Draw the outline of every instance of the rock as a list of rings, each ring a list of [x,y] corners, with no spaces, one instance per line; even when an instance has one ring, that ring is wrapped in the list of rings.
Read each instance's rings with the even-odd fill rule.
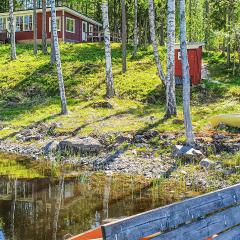
[[[73,137],[75,138],[71,138],[61,141],[59,144],[59,149],[63,151],[68,150],[71,152],[76,153],[91,153],[89,152],[99,153],[103,148],[103,146],[97,139],[90,137],[81,138],[77,137]]]
[[[108,101],[101,101],[99,102],[95,102],[91,104],[91,107],[94,108],[102,108],[113,109],[112,103],[111,105]]]
[[[190,146],[176,145],[175,144],[173,151],[173,156],[176,157],[182,157],[187,159],[188,160],[198,160],[202,159],[204,155],[203,154],[200,150],[194,149],[194,148]]]
[[[132,141],[133,138],[132,135],[128,134],[128,135],[119,134],[116,138],[117,139],[115,139],[117,143],[122,144],[120,143],[128,142]]]
[[[180,125],[184,124],[184,120],[180,119],[175,119],[171,122],[174,124],[176,124]]]
[[[206,158],[200,161],[200,166],[208,169],[209,168],[213,167],[214,165],[215,167],[215,162],[212,161]]]
[[[50,155],[48,154],[57,152],[59,146],[59,142],[57,141],[52,141],[48,143],[47,144],[44,148],[43,146],[43,151],[44,155]]]

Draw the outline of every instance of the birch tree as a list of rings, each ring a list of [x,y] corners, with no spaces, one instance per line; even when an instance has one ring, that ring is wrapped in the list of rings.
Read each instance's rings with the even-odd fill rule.
[[[156,38],[155,21],[155,15],[154,4],[154,0],[149,0],[149,18],[150,30],[151,40],[153,48],[154,55],[158,71],[158,74],[163,84],[164,86],[165,84],[165,75],[163,71],[158,50],[158,44]]]
[[[51,0],[51,12],[52,26],[51,33],[52,31],[53,43],[54,51],[55,55],[54,57],[56,61],[57,70],[59,87],[60,94],[61,100],[61,114],[65,115],[68,113],[67,108],[67,103],[65,94],[65,90],[63,77],[62,70],[60,52],[58,40],[57,28],[56,13],[55,0]]]
[[[42,0],[42,50],[43,54],[47,54],[47,39],[46,24],[46,0]]]
[[[175,85],[175,62],[174,58],[175,38],[175,0],[168,0],[168,14],[167,35],[168,40],[167,49],[167,66],[166,87],[166,117],[176,116],[177,112],[176,106]]]
[[[125,0],[122,0],[122,72],[125,73],[127,69],[126,56],[127,53],[126,52],[127,37],[127,33],[126,16],[126,4]]]
[[[37,55],[38,50],[37,41],[37,0],[33,0],[33,10],[34,8],[33,13],[33,27],[34,29],[33,28],[34,32],[34,55]]]
[[[105,0],[103,0],[102,6],[103,24],[104,35],[105,49],[106,68],[106,97],[109,98],[113,97],[115,95],[114,90],[114,83],[112,69],[111,49],[110,40],[109,20],[108,13],[108,2]]]
[[[16,60],[17,57],[16,52],[16,44],[15,37],[14,20],[14,14],[13,16],[14,8],[14,4],[13,0],[9,0],[9,19],[10,25],[9,23],[10,28],[10,32],[11,46],[11,58],[12,60]]]
[[[182,68],[183,88],[183,109],[184,119],[185,131],[187,140],[187,144],[192,145],[194,142],[194,137],[193,133],[191,116],[190,109],[190,79],[189,66],[187,49],[186,30],[186,21],[185,4],[185,0],[180,0],[180,45]]]
[[[137,57],[137,53],[139,41],[138,32],[138,0],[134,0],[134,46],[133,57],[135,58]]]

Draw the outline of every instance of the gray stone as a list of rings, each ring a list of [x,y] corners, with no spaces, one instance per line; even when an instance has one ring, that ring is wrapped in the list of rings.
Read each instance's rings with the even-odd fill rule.
[[[47,144],[43,149],[43,153],[46,155],[50,155],[48,154],[53,153],[57,152],[59,146],[59,142],[57,141],[52,141],[48,143]]]
[[[215,167],[215,162],[212,161],[206,158],[200,161],[200,166],[208,169],[209,168],[213,167],[214,165]]]
[[[185,158],[189,160],[199,160],[203,158],[204,157],[203,153],[199,150],[195,149],[194,148],[190,146],[176,145],[175,145],[173,149],[173,156],[176,157],[180,157]]]
[[[59,148],[64,151],[67,150],[74,153],[88,153],[92,152],[97,153],[103,150],[103,146],[97,139],[90,137],[81,138],[77,137],[73,137],[75,138],[71,138],[61,141],[59,144]]]

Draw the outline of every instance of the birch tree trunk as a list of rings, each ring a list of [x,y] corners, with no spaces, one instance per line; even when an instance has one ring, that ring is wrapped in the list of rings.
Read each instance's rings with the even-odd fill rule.
[[[228,33],[227,40],[227,63],[228,67],[230,67],[231,61],[231,42],[230,44],[231,40],[231,20],[230,11],[228,8],[227,21],[227,29]]]
[[[126,4],[125,0],[122,0],[122,72],[125,73],[127,69],[126,56],[127,53],[126,52],[127,37],[127,33],[126,16]]]
[[[37,41],[37,0],[33,0],[33,9],[34,7],[33,14],[33,27],[34,29],[33,28],[34,32],[34,55],[37,55],[38,50]]]
[[[167,66],[166,87],[166,117],[168,118],[177,114],[176,104],[175,87],[175,62],[174,58],[175,38],[175,0],[168,0],[168,14],[167,35],[168,39],[167,52]]]
[[[65,94],[65,90],[63,77],[62,70],[60,52],[59,47],[57,30],[56,13],[55,0],[51,0],[51,11],[52,27],[51,31],[52,31],[53,40],[53,44],[55,55],[57,69],[59,88],[61,100],[61,114],[65,115],[66,114],[68,113],[67,108],[67,103]]]
[[[156,38],[155,21],[155,15],[154,4],[154,0],[149,0],[149,16],[150,32],[153,49],[155,59],[158,71],[158,74],[163,84],[164,86],[165,84],[165,75],[163,71],[158,50],[158,44]]]
[[[104,35],[105,49],[106,67],[106,97],[109,98],[113,97],[115,95],[114,88],[114,83],[112,69],[111,49],[110,40],[109,20],[108,13],[108,5],[107,1],[104,0],[102,4],[103,25]]]
[[[14,4],[13,0],[9,0],[9,15],[10,27],[10,31],[11,47],[11,58],[12,60],[16,60],[17,57],[16,52],[16,45],[15,36],[14,19],[14,14],[13,16],[14,8]]]
[[[55,56],[54,41],[53,34],[51,30],[51,55],[50,64],[53,65],[55,64],[56,60]],[[53,23],[51,19],[51,29],[53,29]]]
[[[184,117],[185,131],[188,145],[193,145],[194,143],[194,138],[192,124],[190,109],[190,79],[189,66],[187,49],[186,30],[186,21],[185,4],[185,0],[180,0],[180,46],[182,62],[182,68],[183,88],[183,111]]]
[[[137,53],[139,41],[138,34],[138,0],[134,0],[134,46],[133,57],[135,58],[137,57]]]
[[[47,40],[46,25],[46,0],[42,0],[42,50],[43,54],[47,54]]]
[[[59,218],[60,211],[63,199],[64,191],[64,175],[62,172],[59,181],[59,183],[56,196],[55,202],[55,206],[53,215],[52,232],[52,240],[57,240],[57,234]]]

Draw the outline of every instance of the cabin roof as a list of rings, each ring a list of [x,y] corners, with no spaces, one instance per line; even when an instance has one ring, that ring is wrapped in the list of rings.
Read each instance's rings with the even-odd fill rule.
[[[190,42],[188,43],[187,44],[187,49],[195,49],[201,47],[202,47],[206,44],[202,42]],[[175,49],[180,49],[180,43],[176,43],[175,45]]]
[[[81,13],[70,8],[65,6],[61,6],[63,7],[56,7],[56,11],[64,11],[71,14],[84,20],[93,24],[100,26],[102,26],[102,24],[82,14]],[[23,15],[33,11],[32,9],[27,9],[29,10],[23,10],[15,11],[14,14],[23,14]],[[3,17],[5,16],[8,17],[9,13],[7,12],[3,13],[0,13],[0,16]],[[40,13],[42,12],[42,9],[37,9],[37,12]],[[50,12],[51,10],[51,8],[47,8],[47,12]]]

